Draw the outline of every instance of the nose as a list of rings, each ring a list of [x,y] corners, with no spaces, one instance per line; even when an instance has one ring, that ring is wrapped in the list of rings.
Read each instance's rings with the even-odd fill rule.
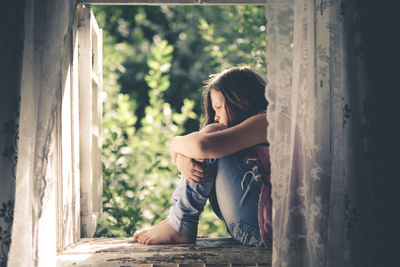
[[[219,119],[220,119],[218,114],[216,112],[214,119],[215,122],[219,123]]]

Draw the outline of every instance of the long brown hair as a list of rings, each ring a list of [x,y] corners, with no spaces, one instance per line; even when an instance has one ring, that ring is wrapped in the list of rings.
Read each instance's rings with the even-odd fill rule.
[[[225,106],[228,118],[228,127],[236,125],[248,118],[261,112],[267,109],[268,103],[265,97],[265,89],[266,83],[262,77],[248,67],[234,67],[224,71],[219,74],[211,75],[209,80],[205,83],[203,91],[203,106],[205,115],[205,119],[200,128],[214,122],[215,112],[212,107],[211,101],[210,90],[218,90],[225,98]]]

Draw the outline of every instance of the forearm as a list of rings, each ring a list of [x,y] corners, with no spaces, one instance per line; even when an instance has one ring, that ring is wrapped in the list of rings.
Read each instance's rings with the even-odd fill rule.
[[[171,154],[173,155],[176,153],[182,154],[186,156],[186,157],[195,158],[203,158],[203,155],[201,147],[201,138],[202,133],[200,132],[196,132],[183,136],[179,136],[174,138],[171,144]]]
[[[207,158],[209,155],[204,151],[203,142],[205,135],[211,133],[226,129],[226,126],[216,123],[208,125],[199,131],[183,136],[175,137],[171,144],[171,156],[176,164],[176,157],[178,153],[182,154],[188,157],[195,158]]]
[[[211,124],[210,124],[201,129],[199,132],[204,133],[210,133],[219,131],[223,130],[227,128],[225,125],[218,123],[213,123]]]
[[[225,129],[217,128],[220,126],[211,124],[208,129],[208,126],[202,129],[202,131],[196,132],[180,137],[176,137],[171,144],[171,150],[191,158],[219,158],[234,153],[238,151],[258,144],[267,142],[266,137],[266,133],[268,124],[264,113],[254,116],[235,126]]]

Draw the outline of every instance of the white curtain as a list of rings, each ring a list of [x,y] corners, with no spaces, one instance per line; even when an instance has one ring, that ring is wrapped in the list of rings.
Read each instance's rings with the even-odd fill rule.
[[[368,101],[366,93],[363,46],[361,35],[359,8],[360,1],[318,0],[302,0],[290,1],[268,0],[266,6],[268,48],[267,52],[268,70],[268,81],[266,96],[270,102],[267,118],[269,122],[268,137],[271,144],[271,156],[273,215],[273,266],[369,266],[370,262],[366,233],[366,223],[369,217],[368,208],[373,200],[367,197],[370,191],[371,177],[368,155]]]
[[[25,16],[20,18],[24,23],[24,43],[21,85],[21,108],[18,150],[18,163],[16,173],[15,207],[11,243],[8,266],[55,266],[56,246],[55,189],[54,181],[57,169],[52,159],[55,146],[55,117],[60,106],[61,72],[64,44],[67,34],[71,34],[71,29],[74,16],[75,0],[38,0],[25,2]]]

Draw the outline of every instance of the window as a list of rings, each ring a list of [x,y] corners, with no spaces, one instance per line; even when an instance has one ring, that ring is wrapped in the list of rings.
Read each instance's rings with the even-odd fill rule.
[[[141,250],[135,255],[133,251],[123,249],[129,246],[129,241],[122,239],[80,239],[93,237],[97,223],[102,211],[102,198],[101,129],[102,107],[101,99],[102,81],[102,34],[89,7],[78,5],[75,22],[66,42],[62,80],[62,106],[59,116],[58,132],[61,136],[58,147],[57,214],[57,249],[59,253],[57,266],[68,266],[72,264],[109,264],[112,260],[114,264],[135,263],[135,256],[144,258],[145,253],[149,256],[155,256],[154,252]],[[147,1],[125,0],[115,1],[93,0],[83,0],[82,3],[111,5],[116,4],[155,5],[169,4],[190,5],[208,4],[213,5],[230,4],[263,5],[266,0],[151,0]],[[271,253],[254,248],[242,250],[241,246],[233,246],[223,240],[218,240],[214,242],[204,243],[206,247],[229,246],[237,252],[232,254],[229,249],[217,259],[208,258],[215,261],[223,262],[227,259],[243,264],[246,260],[262,262],[270,261]],[[183,249],[183,253],[178,255],[176,259],[182,259],[191,249]],[[168,249],[166,249],[167,254],[160,258],[158,262],[168,261]],[[250,266],[268,266],[255,263]],[[203,263],[192,266],[205,266]],[[147,263],[145,261],[137,262],[139,264]],[[191,264],[197,261],[187,261]],[[131,255],[129,260],[126,253]],[[65,249],[72,246],[72,250]]]
[[[102,107],[101,95],[102,83],[102,33],[97,24],[93,14],[89,8],[81,7],[78,11],[78,25],[79,89],[79,103],[80,117],[79,115],[80,143],[81,193],[80,199],[81,205],[81,237],[92,237],[95,231],[98,220],[101,214],[102,206],[102,187],[101,144],[101,129]]]
[[[61,120],[61,174],[58,183],[58,210],[57,214],[58,222],[58,240],[57,245],[58,251],[62,251],[65,247],[74,243],[81,237],[93,237],[102,209],[101,130],[102,106],[101,100],[102,80],[102,33],[97,24],[90,8],[80,7],[77,10],[76,21],[70,36],[71,54],[67,52],[64,61],[71,64],[64,69],[63,80]]]

